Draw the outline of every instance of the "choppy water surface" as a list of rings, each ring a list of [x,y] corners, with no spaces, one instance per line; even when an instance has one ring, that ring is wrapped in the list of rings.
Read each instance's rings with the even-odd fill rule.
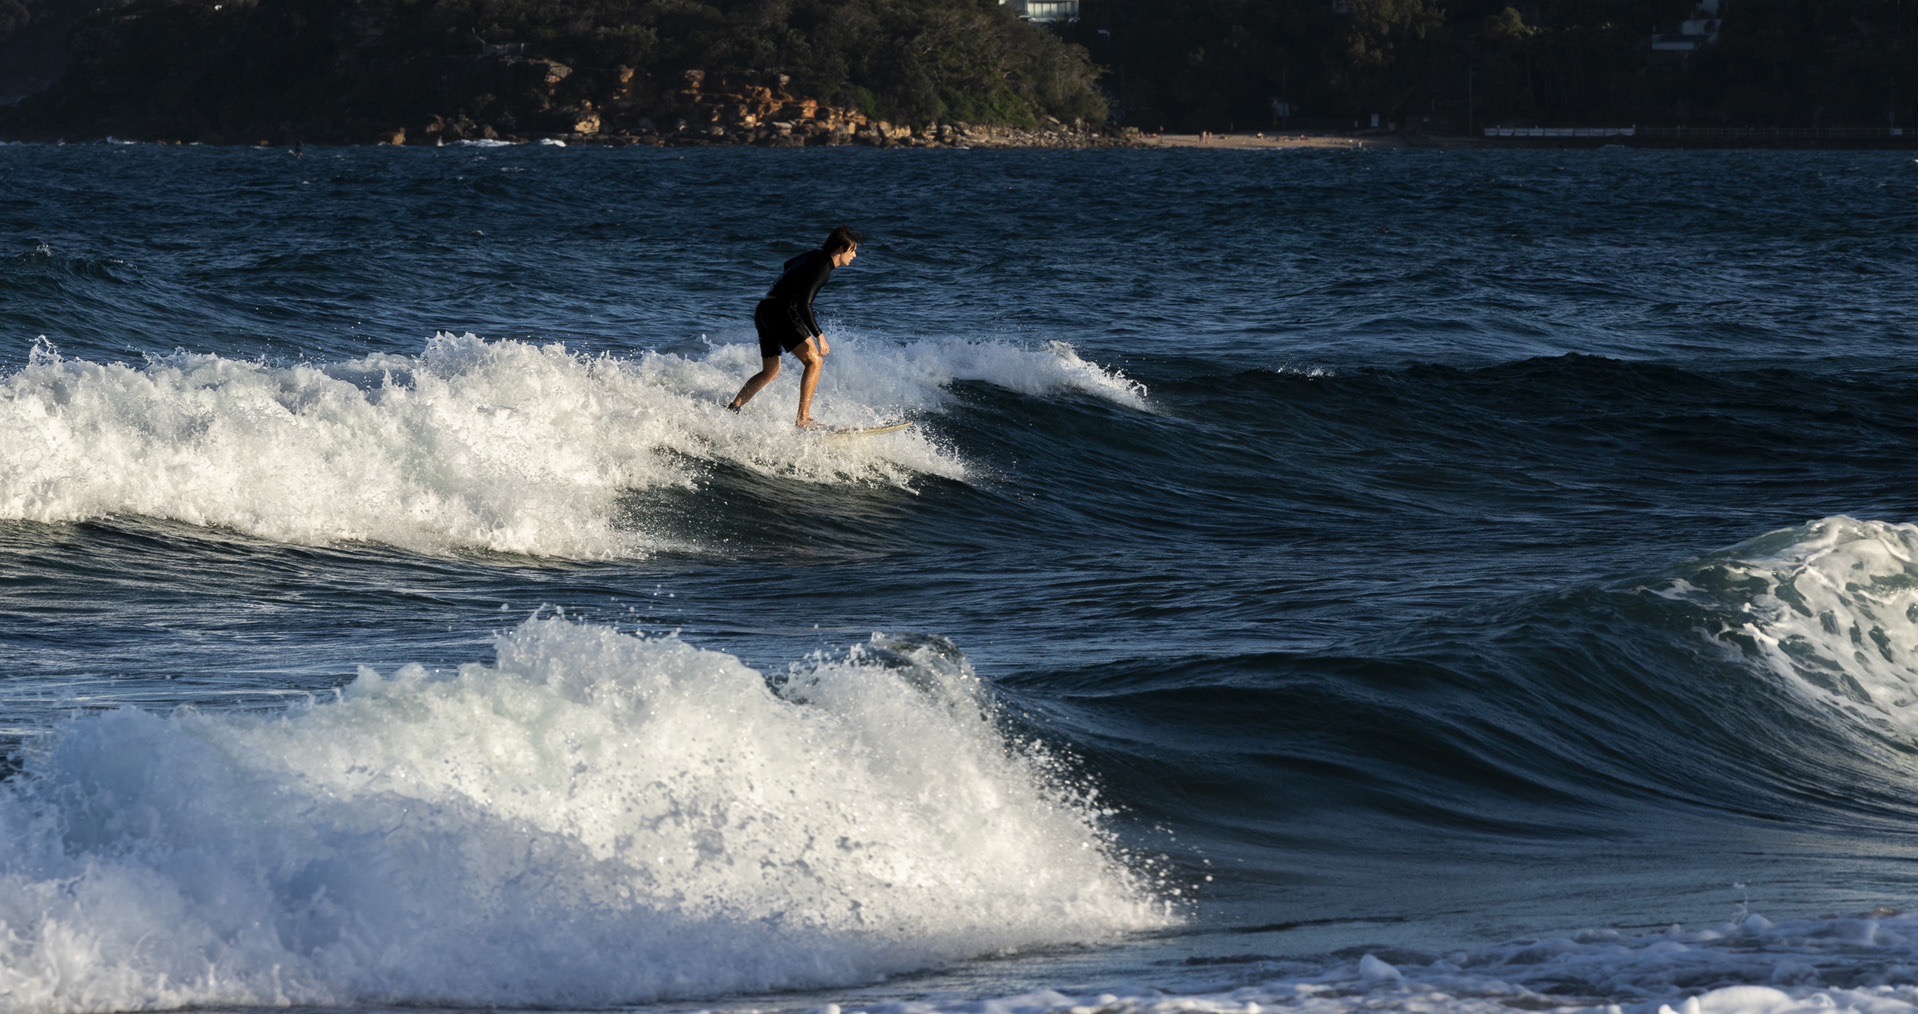
[[[1917,1005],[1918,693],[1918,165],[1899,153],[599,151],[497,148],[273,151],[106,146],[0,148],[0,703],[0,1006],[31,1011],[286,1005],[1017,1012],[1627,1008],[1905,1010]],[[782,262],[844,222],[871,240],[819,299],[834,348],[815,414],[831,425],[914,420],[910,433],[835,442],[792,429],[796,368],[739,416],[720,408],[756,364],[749,308]]]

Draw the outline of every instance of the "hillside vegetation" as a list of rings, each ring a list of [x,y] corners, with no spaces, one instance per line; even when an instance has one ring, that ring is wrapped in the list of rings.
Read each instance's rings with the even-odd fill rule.
[[[432,127],[473,135],[673,133],[682,119],[711,120],[721,115],[713,95],[733,96],[727,117],[757,99],[762,110],[812,103],[911,124],[958,120],[1029,126],[1046,119],[1103,121],[1107,107],[1094,85],[1100,73],[1081,49],[1015,17],[1008,7],[978,0],[223,0],[132,0],[85,17],[73,34],[73,57],[62,82],[22,104],[5,124],[15,132],[54,134],[89,130],[133,137],[206,139],[241,143],[292,138],[362,142],[401,127],[417,139]]]
[[[233,142],[419,140],[551,135],[752,143],[934,142],[955,137],[922,128],[957,121],[1018,127],[1111,123],[1153,130],[1345,128],[1379,122],[1439,134],[1492,123],[1570,125],[1912,126],[1918,98],[1918,0],[1722,0],[1723,27],[1715,43],[1688,54],[1653,53],[1652,34],[1676,31],[1695,0],[1083,0],[1083,19],[1055,30],[1023,22],[995,0],[107,0],[0,0],[0,104],[31,95],[0,114],[0,131],[15,136],[120,136]]]
[[[1106,84],[1126,122],[1147,128],[1249,129],[1275,126],[1273,99],[1284,101],[1307,124],[1349,127],[1378,113],[1383,120],[1456,132],[1470,122],[1571,125],[1912,126],[1918,90],[1918,0],[1721,0],[1722,30],[1716,42],[1687,55],[1653,53],[1652,35],[1675,32],[1696,7],[1690,0],[1083,0],[1083,19],[1067,33],[1111,71]]]

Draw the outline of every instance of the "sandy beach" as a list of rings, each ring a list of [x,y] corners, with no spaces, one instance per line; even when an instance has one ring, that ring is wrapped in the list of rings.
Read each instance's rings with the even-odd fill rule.
[[[1146,134],[1143,140],[1149,145],[1156,144],[1163,147],[1196,147],[1228,149],[1303,148],[1387,148],[1404,146],[1404,141],[1395,135],[1356,136],[1314,133],[1235,132],[1204,134]]]

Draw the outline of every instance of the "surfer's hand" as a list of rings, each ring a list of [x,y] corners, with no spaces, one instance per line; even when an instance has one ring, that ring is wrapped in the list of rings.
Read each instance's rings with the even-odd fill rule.
[[[815,336],[815,340],[819,353],[822,355],[830,354],[830,346],[823,334]]]

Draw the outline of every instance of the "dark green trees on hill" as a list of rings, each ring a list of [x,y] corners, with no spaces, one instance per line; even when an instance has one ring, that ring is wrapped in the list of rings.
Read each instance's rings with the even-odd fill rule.
[[[418,128],[436,117],[490,133],[564,133],[589,120],[609,134],[683,114],[687,71],[701,71],[706,89],[782,88],[801,96],[910,124],[959,119],[1027,126],[1044,118],[1103,120],[1106,107],[1095,85],[1099,73],[1084,52],[989,0],[131,0],[90,16],[75,33],[73,62],[66,80],[13,111],[13,130],[53,133],[85,127],[129,136],[206,138],[242,142],[271,137],[364,141],[393,128]]]
[[[1103,116],[1105,106],[1093,86],[1098,73],[1082,51],[1065,44],[1055,35],[1018,20],[1009,8],[988,0],[607,0],[560,3],[549,0],[439,0],[432,4],[435,27],[467,29],[491,43],[524,42],[527,51],[584,67],[630,66],[643,72],[642,87],[655,92],[677,88],[685,69],[703,69],[709,80],[789,75],[795,93],[856,108],[874,117],[916,122],[959,119],[1028,124],[1047,114],[1063,119]]]
[[[1693,17],[1700,0],[1083,0],[1081,21],[1054,29],[1024,23],[996,0],[105,0],[0,0],[0,132],[16,135],[192,138],[238,142],[288,138],[364,142],[398,128],[435,137],[656,132],[684,139],[771,139],[768,116],[787,116],[796,103],[838,108],[803,132],[814,143],[863,117],[913,125],[958,120],[1024,127],[1051,118],[1175,130],[1351,127],[1372,122],[1446,134],[1486,125],[1914,126],[1918,111],[1918,0],[1719,0],[1716,41],[1689,52],[1654,52],[1651,41]]]
[[[1918,0],[1719,0],[1722,29],[1716,42],[1689,53],[1654,53],[1652,35],[1677,32],[1698,6],[1697,0],[1083,0],[1084,17],[1066,33],[1110,70],[1106,84],[1126,122],[1148,129],[1248,129],[1276,127],[1274,100],[1285,103],[1292,124],[1351,127],[1377,113],[1386,121],[1453,131],[1475,124],[1814,126],[1912,124],[1918,82]]]
[[[1727,17],[1721,43],[1697,55],[1685,97],[1693,114],[1732,124],[1758,123],[1803,126],[1915,126],[1918,101],[1918,0],[1800,0],[1768,3],[1750,0],[1735,7],[1736,19]]]

